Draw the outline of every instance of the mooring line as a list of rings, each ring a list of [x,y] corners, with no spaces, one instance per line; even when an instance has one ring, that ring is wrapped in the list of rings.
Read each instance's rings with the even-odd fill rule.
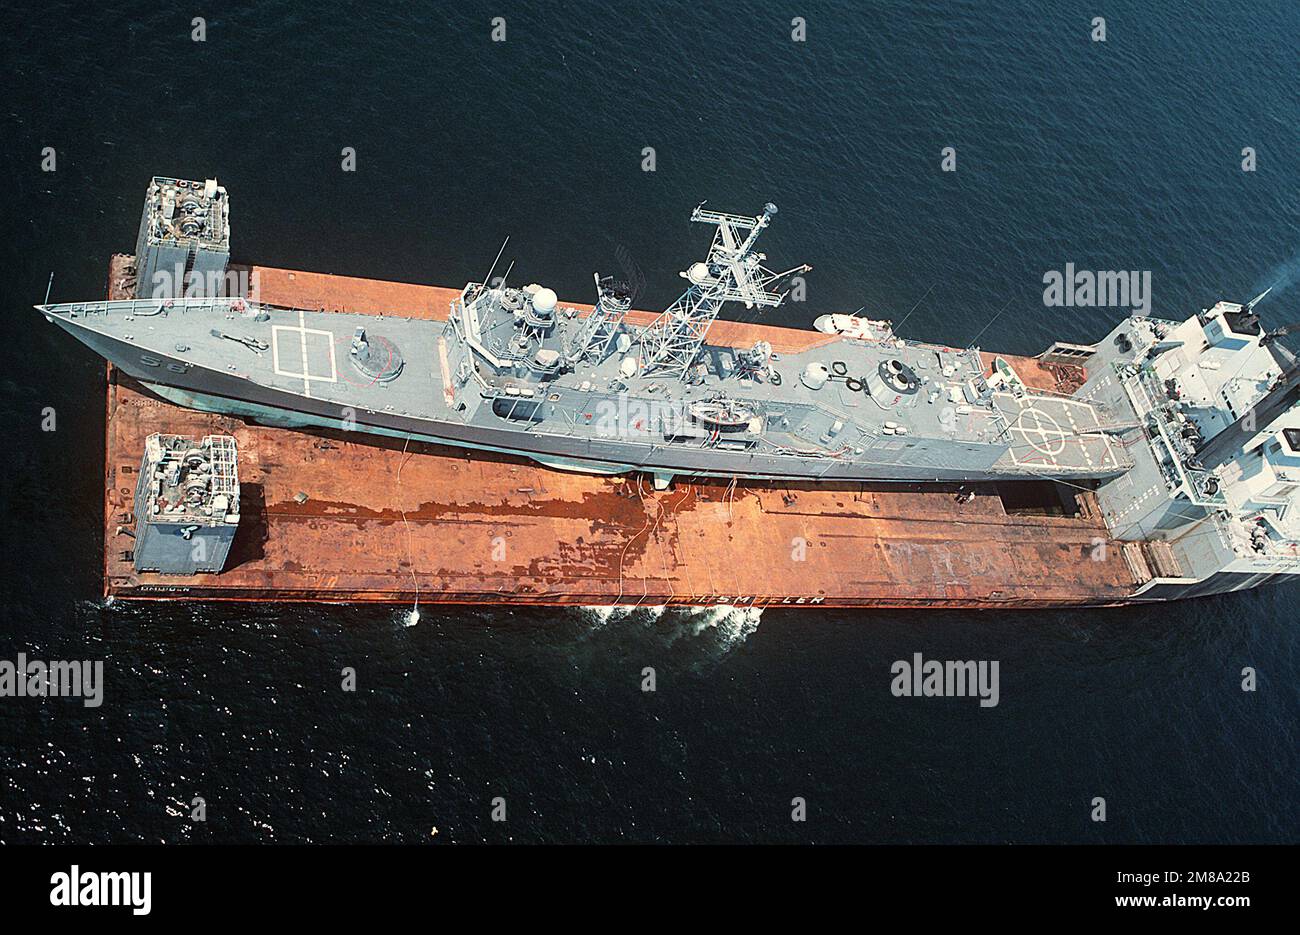
[[[409,522],[399,500],[399,511],[405,527],[408,550],[408,563],[414,587],[414,603],[412,612],[415,622],[418,622],[419,615],[418,611],[420,591],[417,575],[415,571],[412,538]],[[411,433],[408,432],[402,451],[402,456],[396,474],[396,489],[401,490],[401,474],[407,460],[407,454]]]

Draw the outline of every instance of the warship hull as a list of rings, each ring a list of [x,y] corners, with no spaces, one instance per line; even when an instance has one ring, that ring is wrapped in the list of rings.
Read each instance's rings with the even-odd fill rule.
[[[86,323],[92,317],[49,314],[52,321],[129,376],[178,405],[245,418],[270,426],[335,429],[527,457],[552,468],[607,475],[639,471],[667,478],[685,476],[819,482],[975,482],[1045,478],[1074,478],[1084,482],[1121,471],[1118,465],[1108,472],[1091,463],[1055,464],[1043,471],[1024,465],[1008,466],[996,446],[938,446],[934,457],[908,452],[869,451],[854,457],[799,456],[661,444],[624,437],[605,438],[505,427],[490,407],[481,407],[465,422],[424,417],[307,395],[204,365],[190,356],[168,354],[160,341],[147,346],[106,333]],[[426,322],[414,322],[433,334],[436,330]]]

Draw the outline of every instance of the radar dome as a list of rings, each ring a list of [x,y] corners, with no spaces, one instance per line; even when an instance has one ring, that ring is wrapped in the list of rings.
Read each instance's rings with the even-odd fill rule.
[[[555,292],[548,288],[541,288],[534,293],[532,297],[532,302],[534,310],[539,313],[544,314],[553,311],[557,303],[557,296]]]
[[[825,386],[829,378],[829,370],[825,365],[819,362],[811,362],[806,367],[800,377],[802,383],[810,389],[817,390]]]

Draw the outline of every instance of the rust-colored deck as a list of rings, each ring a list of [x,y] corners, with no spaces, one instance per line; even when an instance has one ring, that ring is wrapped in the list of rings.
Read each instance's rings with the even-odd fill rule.
[[[990,487],[969,504],[956,504],[951,488],[854,485],[831,487],[682,482],[656,493],[647,481],[555,472],[525,460],[401,442],[338,432],[306,433],[248,425],[241,420],[189,411],[161,401],[109,371],[106,447],[105,593],[124,598],[411,602],[438,603],[807,605],[870,607],[946,606],[957,607],[1094,605],[1122,602],[1135,586],[1119,547],[1096,549],[1108,535],[1089,495],[1077,517],[1008,515]],[[156,431],[198,435],[221,431],[236,436],[240,454],[241,524],[227,568],[220,574],[182,578],[134,572],[130,560],[133,493],[145,436]],[[278,304],[444,317],[453,290],[256,267],[261,299]],[[779,351],[823,340],[823,335],[718,321],[711,338],[747,345],[765,338]],[[1031,359],[1008,358],[1026,381],[1052,388],[1057,377]],[[110,278],[111,292],[120,282],[120,257]]]

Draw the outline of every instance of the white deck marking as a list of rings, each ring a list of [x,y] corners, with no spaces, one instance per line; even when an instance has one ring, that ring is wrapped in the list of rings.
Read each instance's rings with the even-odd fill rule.
[[[311,382],[338,383],[335,346],[335,337],[332,331],[306,328],[304,310],[298,310],[299,322],[297,327],[278,325],[272,327],[273,369],[277,376],[303,380],[303,392],[306,397],[311,398]],[[301,366],[301,370],[293,371],[283,368],[279,349],[281,333],[295,332],[299,335]],[[312,374],[308,346],[308,335],[318,335],[323,338],[329,354],[330,374]]]
[[[335,352],[335,341],[333,333],[329,332],[323,332],[328,336],[327,345],[329,349],[330,358],[331,374],[326,382],[337,383],[338,379]]]
[[[1118,462],[1112,449],[1110,439],[1108,433],[1102,433],[1101,436],[1105,449],[1105,456],[1102,463],[1118,464]]]
[[[304,394],[309,398],[311,397],[310,386],[311,377],[309,375],[310,371],[308,359],[304,310],[298,309],[298,315],[301,349],[302,375],[304,386]]]
[[[1010,421],[1008,426],[1012,442],[1008,451],[1013,463],[1033,468],[1087,467],[1096,470],[1099,461],[1102,466],[1110,467],[1119,464],[1111,440],[1103,430],[1094,405],[1081,399],[1048,398],[1031,396],[1014,398],[1007,394],[997,394],[1006,401],[1002,409]],[[1026,449],[1032,454],[1022,458],[1018,451]],[[1063,462],[1060,456],[1068,449],[1068,453]],[[1075,444],[1079,454],[1074,456]]]
[[[279,356],[279,339],[278,332],[281,326],[272,326],[272,338],[271,347],[273,355],[273,372],[279,375],[283,375],[280,365]]]

